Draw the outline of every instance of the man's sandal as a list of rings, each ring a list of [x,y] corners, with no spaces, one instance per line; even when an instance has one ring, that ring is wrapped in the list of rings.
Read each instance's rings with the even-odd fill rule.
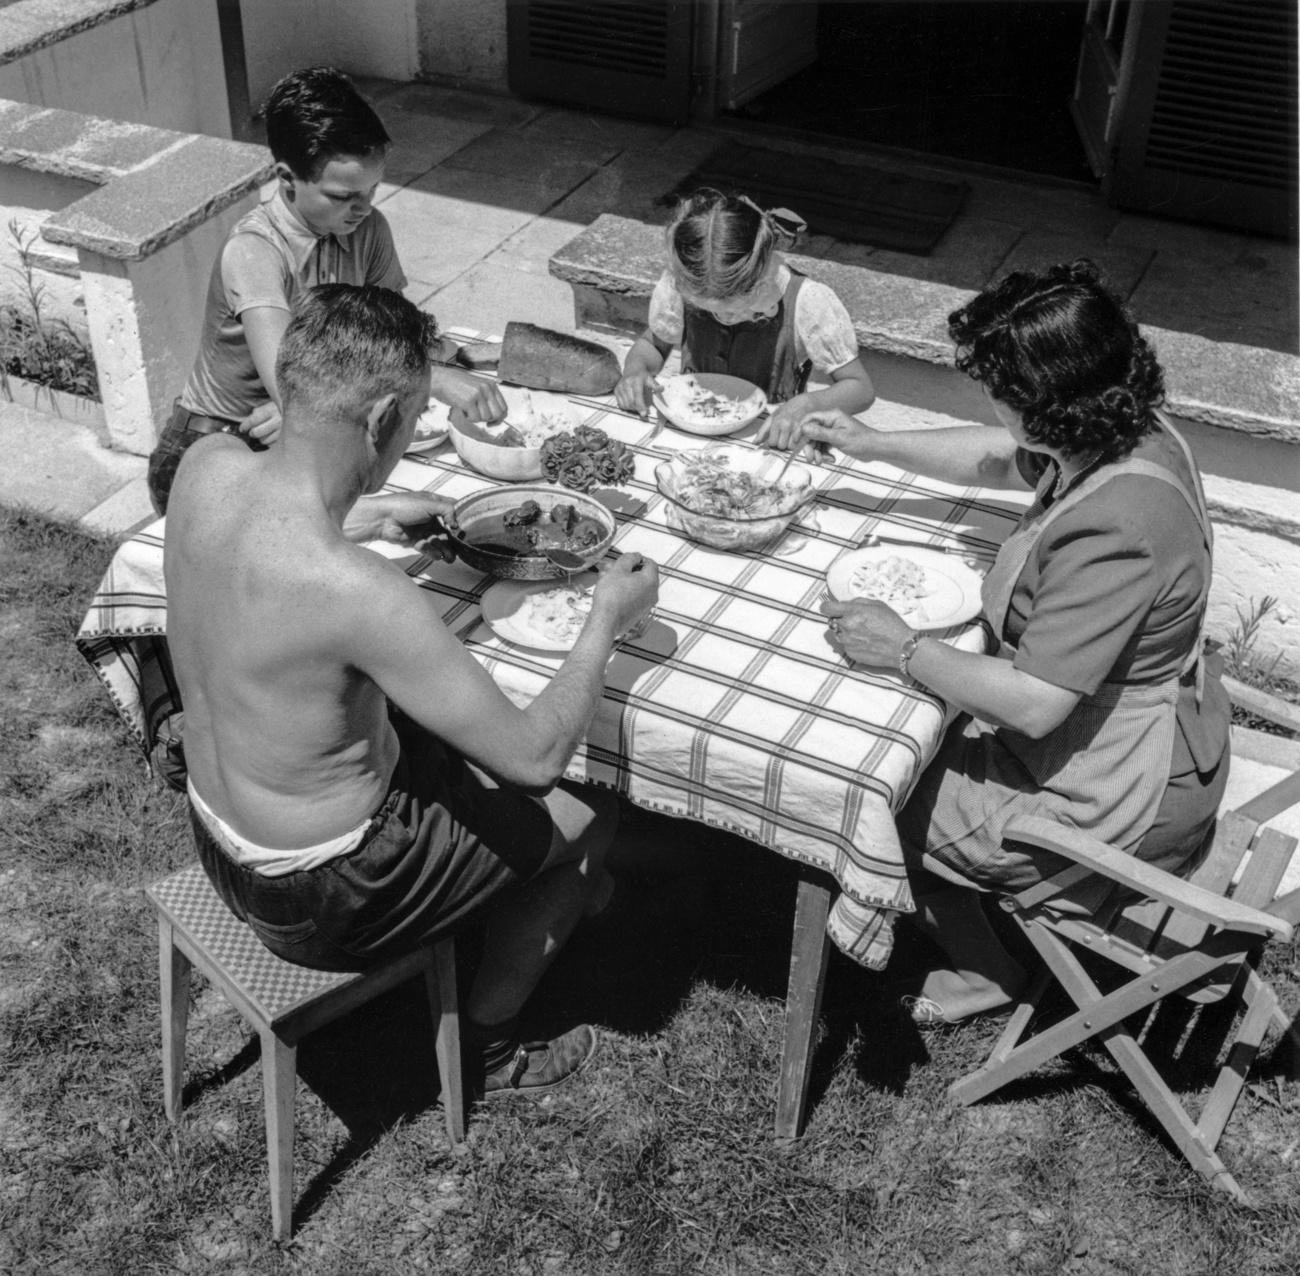
[[[595,1052],[597,1041],[596,1032],[589,1025],[580,1025],[550,1041],[521,1043],[509,1060],[484,1076],[482,1098],[492,1100],[513,1095],[543,1096],[554,1091],[582,1069]]]

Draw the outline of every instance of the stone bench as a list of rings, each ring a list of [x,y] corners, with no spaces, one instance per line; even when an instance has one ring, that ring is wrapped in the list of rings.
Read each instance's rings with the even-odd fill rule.
[[[110,446],[146,455],[193,363],[210,269],[231,226],[252,204],[273,170],[269,154],[263,147],[0,100],[0,203],[49,210],[39,227],[45,245],[34,254],[37,266],[78,277],[84,300],[86,324],[96,362]],[[51,203],[51,192],[62,181],[66,192]]]
[[[1284,443],[1300,443],[1300,357],[1268,349],[1218,342],[1194,334],[1147,326],[1144,330],[1156,346],[1167,375],[1170,410],[1179,418],[1262,436]],[[874,270],[870,267],[790,253],[787,258],[796,269],[834,288],[853,320],[860,346],[866,351],[952,366],[953,350],[947,331],[947,315],[975,295],[971,289]],[[605,214],[551,256],[549,272],[573,287],[577,326],[612,332],[639,332],[645,325],[649,295],[663,268],[663,229],[634,219]]]

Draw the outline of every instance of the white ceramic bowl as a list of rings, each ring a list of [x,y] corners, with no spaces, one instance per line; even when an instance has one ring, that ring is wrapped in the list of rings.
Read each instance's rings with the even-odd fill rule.
[[[754,384],[740,377],[717,373],[695,373],[689,374],[703,388],[720,397],[738,402],[752,398],[751,409],[746,416],[713,421],[687,417],[674,409],[664,391],[685,380],[685,376],[662,377],[658,379],[661,389],[653,394],[653,402],[662,417],[675,427],[689,433],[710,437],[719,437],[737,432],[756,421],[767,408],[766,395]]]
[[[498,385],[509,407],[504,423],[493,425],[470,422],[462,411],[453,408],[449,414],[449,432],[453,447],[463,462],[486,476],[509,482],[535,481],[543,477],[540,446],[532,447],[503,444],[497,439],[506,424],[522,431],[539,415],[563,420],[567,429],[575,429],[582,422],[578,413],[565,397],[513,386]]]
[[[697,451],[682,452],[655,467],[657,485],[668,504],[668,523],[691,539],[714,548],[735,551],[752,551],[764,547],[784,533],[797,514],[815,497],[812,470],[802,464],[791,464],[779,482],[782,493],[775,510],[752,516],[716,514],[702,511],[684,488],[689,486],[702,463],[716,463],[720,473],[745,474],[761,483],[767,475],[774,479],[784,460],[783,456],[738,443],[709,445]]]

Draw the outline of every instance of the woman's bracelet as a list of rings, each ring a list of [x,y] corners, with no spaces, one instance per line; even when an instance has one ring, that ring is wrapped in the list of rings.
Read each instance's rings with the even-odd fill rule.
[[[898,660],[898,669],[903,678],[909,682],[916,681],[910,673],[909,668],[909,663],[919,644],[926,635],[921,633],[913,632],[905,640],[900,649]]]

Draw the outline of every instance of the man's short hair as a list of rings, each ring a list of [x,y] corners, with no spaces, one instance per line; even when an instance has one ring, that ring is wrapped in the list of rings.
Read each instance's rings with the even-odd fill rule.
[[[316,182],[328,161],[341,156],[367,157],[384,151],[391,141],[379,117],[343,72],[329,66],[317,66],[293,72],[280,80],[271,90],[264,107],[267,143],[275,160],[286,163],[297,178]]]
[[[323,284],[304,292],[295,304],[279,348],[276,363],[276,377],[285,410],[294,405],[344,415],[363,411],[385,394],[405,395],[426,371],[437,339],[437,321],[396,292],[376,285]]]

